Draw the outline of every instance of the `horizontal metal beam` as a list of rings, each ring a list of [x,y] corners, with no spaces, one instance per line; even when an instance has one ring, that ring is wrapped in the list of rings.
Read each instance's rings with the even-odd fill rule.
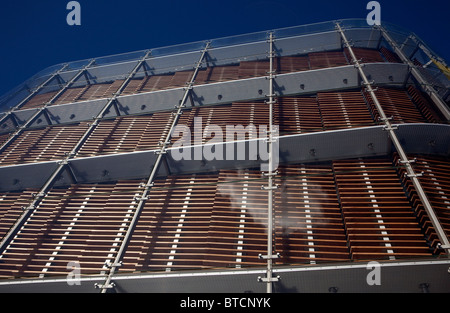
[[[373,126],[369,127],[302,134],[287,135],[279,137],[279,163],[303,163],[328,161],[339,159],[389,155],[392,151],[391,144],[386,132],[381,130],[383,126]],[[136,152],[122,153],[82,158],[75,158],[70,161],[70,166],[78,183],[86,183],[115,181],[123,179],[140,179],[148,177],[157,158],[156,149]],[[179,149],[169,148],[167,153],[168,169],[172,175],[216,171],[222,169],[238,169],[259,167],[265,160],[251,158],[249,150],[263,140],[248,141],[229,143],[221,144],[223,151],[223,160],[207,160],[204,153],[199,160],[195,160],[194,149],[203,147],[195,146],[186,148],[192,160],[174,158],[174,151]],[[398,124],[397,136],[403,144],[405,152],[409,154],[425,154],[443,156],[450,156],[450,125],[430,124]],[[22,190],[28,188],[38,188],[45,183],[45,173],[53,172],[58,167],[58,161],[53,161],[0,167],[0,191]],[[64,174],[55,182],[55,186],[66,186],[72,184],[71,176]],[[237,149],[242,143],[245,154],[244,161],[238,158]],[[163,177],[169,174],[162,166],[157,176]],[[233,148],[233,154],[231,158],[227,157],[227,150]]]
[[[379,261],[380,284],[369,285],[367,279],[375,268],[365,262],[357,263],[344,263],[301,266],[277,266],[274,270],[275,274],[282,274],[282,279],[274,288],[274,292],[281,293],[327,293],[331,292],[346,293],[419,293],[424,292],[421,284],[428,284],[430,293],[449,293],[448,272],[450,260],[421,260],[407,260],[399,262]],[[117,292],[126,293],[185,293],[188,284],[190,294],[209,293],[263,293],[265,288],[263,284],[255,284],[255,277],[264,273],[264,267],[254,267],[245,269],[225,269],[163,272],[132,274],[128,275],[118,274],[113,277]],[[99,291],[93,287],[103,281],[103,277],[81,277],[77,284],[73,284],[73,278],[61,277],[38,279],[19,279],[4,281],[0,281],[0,293],[95,293]],[[176,302],[174,308],[180,305]],[[81,267],[81,275],[84,273]]]

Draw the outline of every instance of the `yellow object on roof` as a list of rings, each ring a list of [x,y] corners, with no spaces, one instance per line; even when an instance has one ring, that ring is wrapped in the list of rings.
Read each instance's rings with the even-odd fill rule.
[[[432,60],[435,65],[444,73],[449,80],[450,80],[450,69],[446,66],[440,62],[434,59]]]

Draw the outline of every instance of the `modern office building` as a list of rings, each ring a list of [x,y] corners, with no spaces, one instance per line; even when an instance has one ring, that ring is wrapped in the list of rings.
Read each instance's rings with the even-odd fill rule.
[[[365,20],[351,20],[320,23],[166,47],[56,65],[39,73],[1,98],[0,136],[0,292],[326,292],[450,292],[449,254],[450,208],[450,85],[447,64],[413,33],[387,23],[370,27]]]

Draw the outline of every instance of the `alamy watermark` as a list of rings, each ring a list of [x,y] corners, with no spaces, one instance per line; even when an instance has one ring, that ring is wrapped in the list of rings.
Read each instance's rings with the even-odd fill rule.
[[[252,124],[246,126],[240,125],[226,125],[224,129],[218,125],[209,124],[203,130],[202,117],[194,117],[193,135],[189,126],[180,124],[175,126],[173,131],[172,136],[179,137],[174,143],[170,150],[171,156],[175,161],[187,160],[208,161],[219,160],[235,161],[238,160],[261,161],[261,171],[275,170],[278,166],[279,162],[279,133],[278,126],[272,124],[272,132],[269,125],[260,125],[256,126]],[[269,140],[272,145],[270,152],[269,148]],[[209,138],[207,142],[203,138]]]
[[[367,264],[366,269],[371,271],[366,275],[366,282],[369,286],[380,285],[381,285],[381,264],[375,261],[371,261]]]
[[[369,3],[368,1],[366,8],[367,10],[371,10],[368,14],[366,18],[367,24],[371,26],[376,25],[381,25],[381,6],[379,2],[377,1],[370,1]]]
[[[66,8],[66,9],[71,11],[67,14],[66,21],[69,26],[80,25],[81,25],[81,6],[79,2],[77,1],[71,1],[67,3]]]
[[[72,261],[67,263],[66,269],[71,270],[66,277],[66,281],[69,286],[80,285],[81,285],[81,266],[79,262],[77,261]]]

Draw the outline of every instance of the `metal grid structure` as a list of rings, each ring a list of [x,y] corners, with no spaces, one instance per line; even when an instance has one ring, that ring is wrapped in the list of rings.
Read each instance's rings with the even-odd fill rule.
[[[449,267],[449,137],[448,82],[432,66],[429,60],[441,60],[417,36],[389,24],[371,27],[359,20],[342,20],[187,44],[58,65],[41,72],[2,99],[2,106],[11,108],[0,116],[0,291],[117,292],[179,292],[181,284],[189,284],[191,292],[381,291],[418,292],[430,285],[432,291],[450,291],[447,269]],[[389,284],[375,287],[363,283],[367,274],[364,269],[368,261],[378,261],[384,273],[390,273]],[[218,131],[231,124],[240,126],[226,142],[214,142],[214,159],[204,155]],[[252,157],[257,149],[267,151],[267,160]],[[192,158],[176,159],[173,154],[181,151]],[[78,280],[73,282],[74,264],[80,268]],[[181,125],[188,135],[175,131]]]

